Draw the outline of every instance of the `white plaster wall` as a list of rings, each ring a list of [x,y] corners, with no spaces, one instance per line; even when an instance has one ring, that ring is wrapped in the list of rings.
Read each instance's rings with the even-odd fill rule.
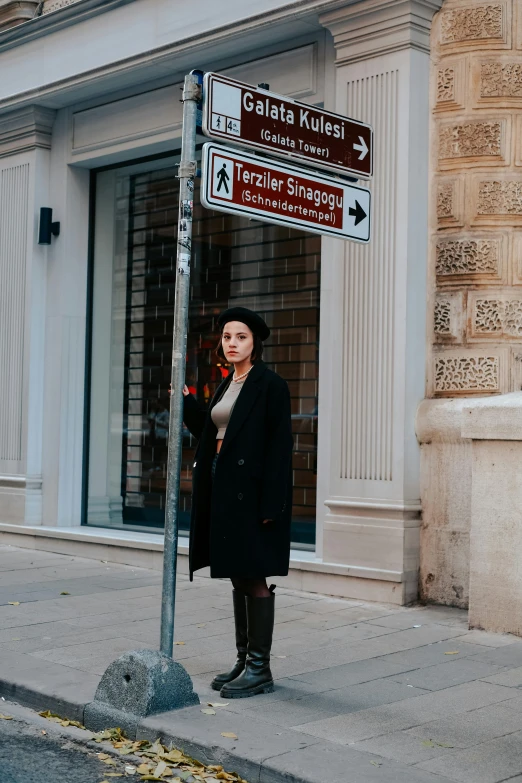
[[[85,343],[89,209],[89,171],[67,166],[67,159],[70,142],[70,129],[67,111],[57,113],[54,129],[50,171],[49,204],[53,209],[53,219],[61,221],[61,233],[48,250],[47,303],[45,364],[43,464],[43,524],[63,526],[79,525],[81,520],[82,463],[84,400]]]
[[[69,78],[107,67],[112,71],[114,63],[143,56],[145,66],[151,61],[150,53],[158,49],[163,62],[149,78],[173,73],[173,64],[169,57],[169,48],[181,47],[181,55],[189,40],[189,51],[197,46],[197,39],[202,39],[217,30],[224,30],[225,46],[217,35],[215,54],[216,59],[229,55],[231,46],[227,39],[233,36],[233,27],[258,28],[256,22],[248,23],[288,5],[280,0],[244,0],[240,3],[228,0],[217,3],[213,0],[198,0],[198,4],[173,2],[169,0],[137,0],[122,6],[49,33],[42,37],[24,42],[2,52],[2,71],[10,76],[0,82],[0,104],[17,94],[41,89]],[[299,36],[312,29],[311,20],[300,22],[307,5],[296,1],[293,26],[295,35]],[[279,29],[268,35],[266,29],[258,34],[257,44],[253,41],[250,48],[268,43],[270,38],[280,38]],[[198,67],[204,54],[200,51],[192,67]],[[282,18],[286,21],[293,15],[287,11]],[[312,11],[315,3],[309,2]],[[284,32],[291,35],[291,28]]]
[[[46,251],[37,244],[39,208],[47,203],[49,151],[35,148],[31,152],[5,157],[0,168],[1,191],[0,220],[0,265],[2,281],[0,285],[0,381],[2,406],[0,429],[0,511],[2,520],[30,524],[41,524],[42,415],[44,371],[44,331],[46,276]]]

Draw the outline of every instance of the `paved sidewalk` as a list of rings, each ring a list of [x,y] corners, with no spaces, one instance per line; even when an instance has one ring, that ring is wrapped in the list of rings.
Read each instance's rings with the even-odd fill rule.
[[[178,742],[185,751],[234,764],[251,783],[290,781],[341,783],[442,783],[449,780],[473,783],[522,782],[522,639],[467,630],[466,613],[449,607],[401,608],[326,597],[283,589],[277,591],[273,672],[277,682],[274,694],[230,702],[213,716],[200,712],[207,702],[223,701],[207,686],[213,674],[228,667],[234,656],[230,585],[225,581],[197,578],[192,585],[184,576],[179,578],[175,654],[193,678],[203,705],[147,719],[141,726],[141,735]],[[6,546],[0,548],[0,694],[39,708],[49,708],[81,721],[84,705],[92,699],[99,679],[108,664],[126,650],[158,646],[161,575],[154,571]],[[223,738],[220,732],[234,732],[239,739]]]

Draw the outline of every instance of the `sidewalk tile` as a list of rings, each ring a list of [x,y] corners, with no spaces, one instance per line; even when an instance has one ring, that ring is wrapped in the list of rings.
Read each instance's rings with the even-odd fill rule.
[[[416,765],[415,770],[420,768],[434,773],[448,776],[453,780],[463,783],[497,783],[511,779],[522,772],[522,731],[498,739],[492,740],[465,750],[455,751],[450,754]]]
[[[385,760],[380,756],[348,748],[334,748],[316,745],[277,756],[264,761],[260,779],[261,783],[280,782],[282,773],[288,783],[364,783],[429,783],[444,783],[448,780],[394,761]]]
[[[296,679],[310,683],[320,685],[326,689],[335,689],[379,679],[385,677],[391,677],[395,679],[398,674],[409,668],[396,663],[389,663],[385,657],[358,661],[331,667],[313,672],[297,675]]]
[[[455,660],[455,656],[447,656],[451,659],[449,663],[443,662],[430,667],[425,667],[419,670],[402,674],[393,678],[397,681],[405,683],[432,691],[439,690],[486,677],[500,671],[500,667],[470,658]]]
[[[424,738],[413,736],[407,731],[396,731],[349,745],[354,749],[363,751],[394,760],[407,764],[415,764],[432,759],[451,752],[451,749],[445,748],[434,743],[424,742]]]
[[[410,728],[426,723],[431,720],[467,712],[493,703],[506,701],[511,694],[508,689],[479,681],[453,687],[446,690],[429,693],[399,702],[323,720],[296,727],[303,731],[317,737],[344,744],[348,744],[391,732]]]
[[[421,726],[409,729],[406,733],[421,739],[451,745],[455,748],[464,749],[506,735],[520,731],[520,715],[506,706],[509,702],[487,706],[456,716],[450,716],[426,723]]]

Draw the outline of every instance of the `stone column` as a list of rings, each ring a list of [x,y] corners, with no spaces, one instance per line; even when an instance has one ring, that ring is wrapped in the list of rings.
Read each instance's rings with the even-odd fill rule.
[[[522,505],[522,481],[519,476],[522,462],[522,391],[483,400],[469,401],[463,410],[461,428],[462,437],[472,444],[472,472],[469,607],[469,626],[494,632],[522,634],[522,572],[520,568],[520,554],[522,547],[521,509]]]
[[[432,16],[441,4],[436,0],[407,0],[391,3],[386,0],[364,0],[322,15],[321,22],[332,32],[335,49],[335,96],[329,108],[375,126],[375,176],[370,185],[373,195],[373,232],[369,246],[323,239],[320,378],[320,459],[318,483],[327,511],[322,524],[322,560],[348,566],[349,595],[403,603],[417,598],[420,510],[419,489],[419,453],[414,430],[414,413],[424,394],[425,342],[425,295],[427,260],[429,81],[429,35]]]
[[[522,18],[520,2],[509,0],[446,0],[432,27],[431,118],[431,158],[430,255],[428,289],[428,339],[427,398],[468,398],[506,393],[522,388],[522,246],[519,228],[522,224],[522,186],[520,178],[522,161]],[[426,466],[435,464],[427,452],[437,449],[440,453],[437,503],[433,494],[434,483],[427,474],[423,479],[423,512],[421,592],[425,599],[466,606],[468,601],[471,509],[470,482],[464,482],[455,494],[453,476],[456,452],[454,445],[433,445],[431,440],[422,447],[427,453]],[[421,414],[430,416],[428,400],[423,406]],[[429,430],[420,421],[420,431]]]
[[[49,206],[49,152],[55,112],[37,107],[31,107],[3,116],[0,120],[0,472],[0,521],[41,525],[42,509],[42,451],[45,309],[47,262],[47,250],[37,244],[40,206]]]

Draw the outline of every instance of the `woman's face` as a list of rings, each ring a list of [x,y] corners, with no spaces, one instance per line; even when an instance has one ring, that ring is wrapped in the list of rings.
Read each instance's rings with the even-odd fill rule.
[[[222,334],[222,345],[225,356],[228,361],[235,364],[250,358],[254,347],[254,337],[250,328],[243,323],[238,321],[233,321],[225,324]]]

